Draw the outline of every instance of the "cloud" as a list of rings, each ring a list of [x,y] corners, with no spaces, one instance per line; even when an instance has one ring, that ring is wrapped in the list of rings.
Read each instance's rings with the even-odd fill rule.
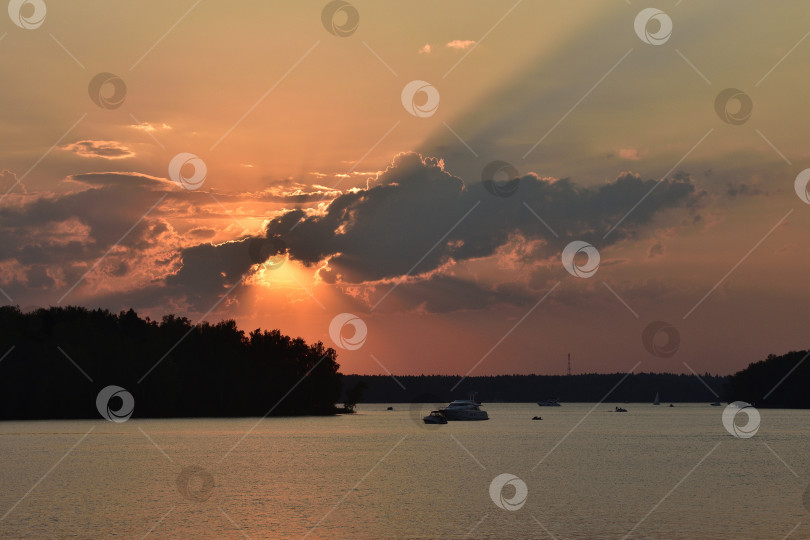
[[[33,291],[45,291],[37,303],[57,301],[74,283],[82,282],[65,301],[71,302],[102,295],[112,290],[138,289],[177,271],[177,250],[181,245],[180,238],[160,215],[162,209],[153,206],[161,199],[160,191],[166,192],[169,181],[136,173],[89,173],[70,176],[67,180],[82,189],[57,194],[41,193],[28,198],[18,205],[0,207],[0,234],[5,239],[0,245],[0,264],[18,269],[10,286],[14,298],[29,298]]]
[[[620,148],[619,151],[619,156],[623,159],[635,161],[640,160],[642,156],[643,152],[636,148]]]
[[[216,235],[216,230],[208,227],[196,227],[189,230],[186,235],[193,238],[201,240],[209,240]]]
[[[4,289],[15,299],[22,298],[25,303],[53,304],[76,283],[65,302],[102,306],[114,309],[130,307],[199,314],[208,311],[223,294],[249,272],[253,265],[275,253],[271,250],[251,248],[258,239],[245,237],[242,230],[230,230],[231,216],[216,213],[219,204],[209,198],[185,191],[166,179],[135,172],[95,172],[70,175],[65,180],[73,190],[56,193],[40,193],[24,198],[19,204],[0,206],[0,267]],[[220,198],[234,205],[256,201],[254,208],[261,209],[270,195],[245,193]],[[242,239],[216,244],[209,242],[219,234],[241,235]],[[182,235],[171,224],[180,222]]]
[[[658,183],[624,172],[614,181],[594,187],[582,187],[567,179],[542,178],[531,173],[520,178],[517,192],[507,199],[491,195],[479,182],[466,183],[445,169],[444,161],[410,152],[397,155],[391,164],[365,186],[341,193],[312,188],[306,191],[294,181],[280,181],[266,192],[217,195],[221,201],[270,203],[330,195],[316,209],[298,209],[266,214],[269,220],[263,236],[242,236],[222,243],[210,243],[221,232],[207,220],[213,217],[198,194],[189,194],[165,179],[140,173],[112,172],[75,174],[66,179],[82,189],[66,193],[40,195],[17,206],[0,207],[0,232],[6,239],[0,246],[0,268],[8,268],[13,282],[7,290],[16,298],[21,291],[50,289],[57,298],[86,274],[84,280],[66,301],[99,302],[116,309],[129,306],[203,314],[269,256],[286,249],[290,258],[317,268],[319,277],[360,301],[377,298],[399,283],[385,309],[424,310],[435,312],[481,308],[498,303],[521,304],[546,287],[554,271],[562,271],[557,261],[562,248],[573,239],[587,240],[601,250],[623,239],[652,237],[656,217],[668,209],[690,206],[698,195],[688,175]],[[606,240],[602,236],[644,196],[644,200]],[[251,285],[239,286],[220,309],[246,295]],[[171,220],[183,220],[183,234],[173,228]],[[534,212],[554,229],[558,239],[535,217]],[[144,217],[162,195],[164,200]]]
[[[98,157],[110,160],[123,159],[135,156],[135,153],[122,143],[115,141],[91,140],[83,140],[60,147],[64,150],[70,151],[82,157]]]
[[[768,195],[768,192],[762,189],[754,183],[745,183],[743,182],[735,184],[729,182],[727,185],[726,195],[731,198],[735,198],[739,196],[749,196]]]
[[[154,124],[146,122],[131,125],[130,127],[150,133],[159,130],[171,130],[173,127],[165,123],[158,124]]]
[[[66,180],[91,187],[111,187],[144,188],[149,190],[172,189],[179,189],[175,183],[167,179],[136,172],[94,172],[69,175]]]
[[[17,175],[11,171],[7,170],[2,170],[0,173],[0,196],[15,190],[19,190],[24,193],[27,193],[26,189],[22,182],[19,181]]]
[[[493,196],[479,183],[467,184],[444,169],[443,161],[413,153],[403,153],[366,188],[342,194],[331,201],[322,214],[307,215],[301,210],[289,211],[271,220],[267,228],[267,236],[284,240],[292,258],[311,266],[329,260],[329,268],[321,271],[320,276],[327,282],[363,283],[429,272],[450,261],[467,261],[492,256],[516,233],[529,240],[541,239],[536,255],[538,259],[557,258],[565,244],[574,239],[585,240],[602,249],[624,238],[633,237],[661,211],[688,203],[695,189],[689,178],[665,180],[653,190],[656,180],[644,180],[630,173],[623,173],[613,182],[593,187],[581,187],[566,179],[547,179],[531,174],[520,178],[518,191],[513,197],[502,198]],[[602,237],[631,209],[633,202],[644,200],[606,240]],[[534,211],[553,227],[559,238],[555,238],[531,212]]]
[[[419,49],[418,53],[421,54],[430,54],[431,52],[431,45],[427,42],[423,47]]]
[[[473,46],[476,42],[472,40],[454,40],[446,43],[446,47],[458,50],[465,50]]]

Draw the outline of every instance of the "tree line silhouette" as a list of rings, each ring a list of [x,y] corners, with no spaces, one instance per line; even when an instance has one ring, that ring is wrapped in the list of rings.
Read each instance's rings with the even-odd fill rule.
[[[765,360],[752,363],[744,369],[730,376],[703,374],[699,378],[693,375],[664,373],[612,374],[582,374],[566,376],[526,375],[470,376],[459,382],[462,377],[442,375],[399,376],[395,382],[390,376],[344,375],[344,382],[350,385],[365,384],[365,401],[374,403],[447,402],[457,399],[464,399],[474,391],[478,400],[484,402],[533,402],[559,398],[562,402],[597,402],[605,399],[612,402],[652,402],[657,392],[662,403],[675,402],[744,401],[762,408],[810,408],[810,351],[794,351],[780,356],[771,354]]]
[[[765,360],[753,363],[743,370],[731,376],[726,387],[725,398],[729,401],[744,401],[755,405],[759,408],[810,408],[810,365],[807,361],[810,351],[794,351],[779,356],[771,354]]]
[[[72,307],[41,309],[26,314],[13,306],[0,307],[0,355],[7,355],[0,362],[0,419],[39,419],[100,418],[95,402],[99,391],[109,385],[118,385],[131,393],[135,403],[133,417],[223,417],[277,415],[323,415],[337,412],[335,405],[341,396],[342,383],[335,351],[319,342],[312,344],[283,335],[277,330],[268,331],[256,330],[246,335],[232,320],[194,325],[186,318],[167,314],[160,322],[141,318],[132,310],[115,314],[105,310]]]
[[[708,402],[722,396],[723,401],[746,401],[760,407],[810,408],[810,364],[807,351],[794,351],[781,356],[772,355],[731,376],[640,373],[586,374],[568,376],[510,375],[468,377],[459,383],[460,377],[443,375],[399,376],[396,381],[389,376],[341,375],[335,350],[283,335],[279,330],[242,332],[233,320],[194,325],[186,318],[167,314],[160,322],[140,317],[132,310],[115,314],[106,310],[72,307],[41,309],[26,313],[11,305],[0,308],[0,420],[99,418],[95,399],[102,388],[116,384],[131,393],[135,401],[134,417],[224,417],[278,415],[323,415],[354,411],[356,402],[446,402],[467,397],[471,391],[483,402],[532,402],[555,398],[569,402],[651,402],[657,392],[663,402]],[[345,403],[342,409],[335,408],[337,402]]]
[[[400,385],[389,376],[344,375],[344,384],[351,385],[363,382],[367,385],[363,396],[366,402],[385,403],[435,402],[440,403],[466,398],[474,391],[478,400],[484,402],[534,402],[558,398],[564,402],[597,402],[605,399],[610,402],[652,402],[657,392],[662,402],[714,402],[717,398],[712,390],[720,395],[729,377],[708,374],[700,375],[703,382],[693,375],[661,373],[641,373],[628,375],[624,373],[604,374],[591,373],[572,375],[508,375],[467,377],[452,391],[462,377],[442,375],[397,376]]]

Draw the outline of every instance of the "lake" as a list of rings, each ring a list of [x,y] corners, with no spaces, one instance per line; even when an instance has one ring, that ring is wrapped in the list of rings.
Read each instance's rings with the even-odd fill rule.
[[[624,404],[628,413],[612,413],[615,404],[565,404],[561,407],[495,403],[483,405],[492,419],[484,422],[454,422],[440,426],[425,426],[419,419],[431,406],[361,405],[354,416],[257,419],[130,420],[120,424],[104,421],[37,421],[0,423],[2,493],[0,497],[0,534],[4,537],[78,537],[377,538],[548,538],[570,539],[633,538],[810,538],[810,497],[804,497],[810,478],[810,411],[762,409],[760,429],[752,438],[734,438],[720,421],[724,408],[700,404],[675,405]]]

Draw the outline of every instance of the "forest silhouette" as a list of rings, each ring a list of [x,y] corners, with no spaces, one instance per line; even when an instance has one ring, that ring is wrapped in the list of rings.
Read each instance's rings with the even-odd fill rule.
[[[770,355],[764,360],[750,364],[747,368],[731,376],[725,390],[725,396],[728,401],[744,401],[752,404],[759,408],[810,408],[810,365],[807,361],[810,351],[794,351],[781,355]]]
[[[134,398],[133,418],[328,415],[353,411],[357,402],[447,402],[475,392],[480,401],[530,402],[556,398],[570,402],[616,401],[650,402],[657,392],[663,402],[733,401],[746,401],[760,407],[810,408],[810,367],[805,350],[766,358],[731,376],[655,373],[621,374],[584,374],[568,376],[510,375],[468,377],[459,383],[460,376],[441,375],[399,376],[341,375],[336,351],[319,342],[313,344],[272,331],[258,329],[246,334],[231,320],[193,325],[187,318],[167,314],[160,322],[138,316],[132,309],[115,314],[105,310],[76,307],[56,307],[23,312],[16,306],[0,306],[0,385],[0,420],[100,418],[96,402],[99,392],[111,384],[127,390]],[[116,411],[118,397],[108,406]]]
[[[341,395],[341,377],[335,351],[319,342],[312,344],[283,335],[278,330],[243,333],[232,320],[194,325],[186,318],[167,314],[160,322],[141,318],[132,310],[115,314],[105,310],[91,310],[81,307],[55,307],[24,313],[16,307],[0,306],[0,355],[7,354],[0,364],[0,419],[45,419],[100,418],[95,402],[99,391],[109,385],[116,385],[131,393],[135,403],[133,417],[218,417],[280,415],[323,415],[337,412],[335,405]]]

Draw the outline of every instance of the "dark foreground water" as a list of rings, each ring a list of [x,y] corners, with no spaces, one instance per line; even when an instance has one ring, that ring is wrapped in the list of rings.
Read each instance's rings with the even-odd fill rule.
[[[566,404],[558,408],[540,408],[533,404],[487,404],[488,422],[458,422],[430,429],[419,422],[420,412],[398,404],[389,412],[384,405],[362,405],[358,415],[321,418],[207,420],[169,420],[8,422],[0,424],[0,537],[105,537],[394,538],[625,538],[786,538],[810,538],[810,501],[803,500],[810,478],[810,411],[762,410],[759,430],[751,439],[734,438],[721,423],[722,407],[692,404],[673,407],[629,404],[627,414],[612,413],[615,404]]]

